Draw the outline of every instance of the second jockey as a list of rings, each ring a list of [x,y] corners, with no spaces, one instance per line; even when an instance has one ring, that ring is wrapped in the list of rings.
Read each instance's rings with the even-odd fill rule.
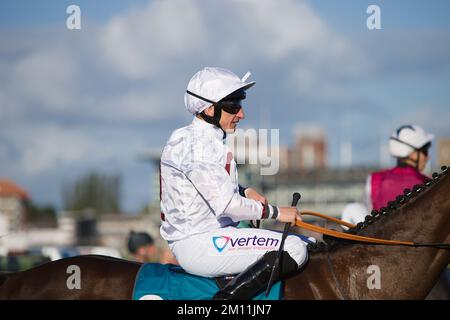
[[[377,210],[387,206],[388,202],[393,200],[407,188],[411,189],[416,185],[425,183],[429,178],[422,173],[424,170],[428,161],[429,150],[434,136],[417,125],[403,125],[393,132],[389,140],[389,144],[390,154],[397,159],[397,165],[393,168],[376,172],[368,176],[366,187],[366,191],[368,207]]]
[[[173,132],[164,148],[161,159],[161,213],[162,223],[160,231],[181,266],[189,273],[207,277],[215,277],[235,274],[239,274],[216,294],[213,299],[227,300],[232,299],[251,299],[267,286],[281,241],[281,232],[251,228],[236,228],[239,222],[245,220],[276,219],[281,222],[294,224],[301,219],[296,207],[279,207],[268,204],[264,197],[252,189],[239,186],[236,165],[233,155],[225,143],[226,133],[233,133],[239,121],[245,117],[241,102],[246,98],[246,90],[253,86],[256,82],[246,82],[247,75],[242,79],[229,70],[218,68],[204,68],[191,78],[185,94],[185,104],[188,111],[194,115],[192,123]],[[297,271],[308,259],[306,244],[298,237],[294,235],[287,236],[282,254],[282,270],[276,270],[277,279],[288,273]]]

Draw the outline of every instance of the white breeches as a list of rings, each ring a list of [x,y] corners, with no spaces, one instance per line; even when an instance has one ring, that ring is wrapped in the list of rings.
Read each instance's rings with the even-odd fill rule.
[[[281,243],[282,232],[261,229],[226,227],[205,233],[194,235],[188,238],[174,242],[169,245],[173,253],[180,264],[187,272],[198,275],[208,277],[215,277],[241,273],[250,265],[263,256],[266,252],[271,251],[278,250]],[[305,263],[308,257],[306,243],[295,235],[288,235],[284,244],[284,248],[297,263],[299,267]]]

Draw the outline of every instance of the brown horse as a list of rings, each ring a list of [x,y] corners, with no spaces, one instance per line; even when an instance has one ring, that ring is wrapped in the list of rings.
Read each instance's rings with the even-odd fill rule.
[[[422,299],[426,297],[449,261],[450,251],[431,247],[416,247],[373,245],[332,240],[327,240],[328,244],[311,246],[309,262],[302,271],[285,280],[285,299]],[[48,263],[23,272],[0,275],[0,299],[131,299],[135,278],[141,264],[123,260],[99,256],[78,256]],[[417,186],[411,191],[407,190],[387,207],[366,217],[366,222],[347,232],[373,237],[412,241],[419,243],[435,243],[450,242],[450,181],[447,168],[443,168],[443,173],[433,175],[433,179],[421,186]],[[70,276],[69,268],[72,264],[78,266],[80,271],[80,288],[69,289],[67,283]]]

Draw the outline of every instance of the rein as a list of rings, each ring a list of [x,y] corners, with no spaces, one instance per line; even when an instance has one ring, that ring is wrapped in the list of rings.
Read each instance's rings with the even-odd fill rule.
[[[398,246],[421,247],[430,247],[440,249],[445,249],[450,250],[450,243],[418,243],[407,241],[394,240],[390,240],[368,237],[346,233],[325,228],[301,221],[297,221],[295,226],[311,231],[316,232],[327,235],[337,238],[356,241],[365,244],[372,244],[389,245]],[[302,215],[309,215],[319,217],[336,223],[351,228],[355,227],[355,225],[320,213],[309,211],[303,211],[299,213]]]

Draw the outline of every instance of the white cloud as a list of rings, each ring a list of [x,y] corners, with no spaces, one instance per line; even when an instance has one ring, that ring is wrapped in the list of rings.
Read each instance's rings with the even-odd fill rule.
[[[82,164],[94,166],[108,161],[125,162],[136,157],[138,152],[142,152],[146,150],[147,145],[144,137],[127,132],[112,132],[101,130],[91,130],[87,132],[76,128],[71,128],[56,124],[38,124],[31,126],[24,124],[17,124],[12,126],[7,126],[0,129],[3,138],[19,152],[18,162],[9,164],[15,167],[19,167],[25,175],[31,176],[40,174],[59,166],[68,168]],[[8,151],[4,146],[0,151],[0,158],[8,158]]]
[[[262,51],[269,59],[276,60],[283,59],[294,53],[322,53],[330,39],[331,32],[322,19],[304,2],[287,0],[283,1],[272,1],[262,1],[253,0],[244,3],[245,7],[240,12],[242,24],[236,24],[239,26],[243,24],[247,26],[246,38],[252,41],[257,47],[251,51]],[[233,2],[237,5],[243,2],[238,1]],[[296,63],[303,63],[300,60]]]
[[[28,54],[22,55],[7,67],[5,85],[0,90],[0,96],[4,96],[8,105],[3,108],[3,115],[22,115],[31,111],[59,115],[80,115],[94,118],[100,121],[110,119],[134,121],[169,119],[181,108],[184,84],[180,85],[180,79],[190,78],[184,71],[195,72],[189,64],[208,63],[247,67],[257,61],[262,64],[289,66],[287,70],[279,70],[277,81],[286,82],[291,88],[293,93],[332,99],[338,97],[341,90],[335,79],[358,77],[366,60],[350,41],[335,33],[306,3],[291,0],[277,1],[245,1],[207,2],[196,0],[179,0],[175,1],[150,1],[147,6],[132,9],[113,18],[104,25],[75,34],[64,30],[65,36],[43,39],[35,44]],[[255,79],[268,76],[263,69],[254,74]],[[320,96],[315,89],[319,86],[323,87]]]
[[[95,148],[95,144],[91,142],[87,135],[82,132],[66,129],[57,125],[45,125],[47,126],[37,125],[32,127],[17,125],[13,129],[3,133],[20,153],[19,159],[18,163],[13,165],[19,165],[26,175],[32,175],[40,173],[50,169],[54,166],[62,165],[66,166],[78,161],[84,161]]]
[[[39,49],[35,52],[21,60],[14,66],[10,84],[10,94],[13,93],[22,102],[24,106],[30,107],[34,105],[43,105],[47,109],[58,111],[66,108],[70,101],[75,99],[73,90],[77,85],[77,81],[79,81],[79,66],[78,62],[73,60],[71,55],[66,50],[57,46],[47,49]]]
[[[177,1],[151,1],[143,10],[135,9],[121,16],[116,17],[109,22],[99,34],[100,47],[104,54],[108,64],[112,69],[131,79],[144,79],[157,78],[159,74],[167,72],[171,66],[169,62],[181,56],[189,56],[194,51],[200,50],[205,28],[202,22],[199,1],[181,0]]]

